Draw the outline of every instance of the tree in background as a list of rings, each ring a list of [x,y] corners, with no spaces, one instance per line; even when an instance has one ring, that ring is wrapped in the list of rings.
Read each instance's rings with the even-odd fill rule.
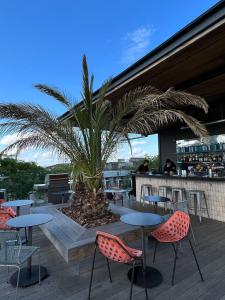
[[[158,171],[160,167],[160,165],[159,156],[157,155],[152,156],[148,155],[145,155],[145,160],[146,158],[149,162],[148,167],[149,165],[149,170],[154,169]]]
[[[135,89],[128,91],[119,99],[115,102],[110,101],[107,96],[112,81],[107,81],[101,88],[95,99],[93,95],[93,86],[94,76],[89,76],[85,55],[83,59],[83,78],[82,103],[75,105],[64,93],[44,84],[37,84],[36,88],[58,101],[66,107],[71,116],[70,120],[61,121],[54,113],[39,105],[30,104],[0,103],[0,117],[2,121],[0,125],[0,135],[18,133],[21,138],[5,148],[4,152],[15,150],[19,152],[30,147],[44,150],[49,149],[68,159],[74,167],[73,176],[78,175],[83,181],[82,196],[78,195],[81,204],[81,210],[85,217],[95,217],[106,211],[105,197],[101,190],[102,184],[102,175],[106,163],[119,144],[126,141],[130,144],[129,133],[136,132],[148,135],[153,133],[163,126],[174,123],[178,121],[183,122],[198,136],[203,137],[207,136],[207,130],[198,120],[185,112],[185,107],[194,106],[208,113],[208,105],[205,100],[200,97],[184,92],[169,89],[164,92],[149,85],[136,87]]]
[[[15,159],[9,158],[0,159],[0,174],[9,177],[0,183],[0,187],[6,189],[8,194],[9,198],[14,199],[20,199],[27,198],[29,192],[33,190],[33,185],[37,183],[43,183],[45,176],[47,172],[44,168],[37,165],[33,162],[29,162],[19,161]]]

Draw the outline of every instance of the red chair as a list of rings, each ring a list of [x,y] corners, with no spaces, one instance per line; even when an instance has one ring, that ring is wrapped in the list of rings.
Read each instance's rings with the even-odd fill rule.
[[[132,263],[132,273],[130,291],[130,295],[129,299],[132,299],[132,295],[134,275],[134,268],[136,263],[140,263],[142,267],[144,280],[145,283],[145,274],[144,270],[143,265],[142,251],[135,249],[129,247],[125,245],[121,239],[116,236],[101,231],[97,231],[96,234],[95,247],[92,265],[91,276],[90,280],[89,289],[88,299],[90,299],[93,276],[94,267],[97,248],[100,252],[106,259],[110,282],[112,282],[109,260],[120,263],[127,264]],[[146,299],[148,299],[148,296],[146,284],[145,285],[145,289]]]
[[[184,212],[180,211],[175,211],[173,215],[169,218],[167,222],[162,225],[150,234],[155,238],[156,243],[155,244],[155,248],[154,253],[153,262],[155,262],[155,259],[157,247],[158,243],[170,243],[173,247],[175,255],[174,263],[173,267],[172,280],[171,282],[173,286],[174,285],[174,281],[176,265],[176,261],[178,257],[178,248],[179,244],[183,239],[187,238],[189,242],[195,261],[202,281],[204,281],[199,265],[197,259],[193,246],[190,239],[188,235],[190,226],[190,219],[189,215]]]
[[[7,221],[12,218],[8,212],[0,210],[0,230],[9,230],[12,228],[7,225],[6,224]]]

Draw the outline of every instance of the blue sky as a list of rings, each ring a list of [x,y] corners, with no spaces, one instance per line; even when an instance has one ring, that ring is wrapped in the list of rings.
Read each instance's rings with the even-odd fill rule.
[[[28,102],[41,104],[59,114],[64,113],[64,108],[54,102],[51,98],[41,94],[33,88],[33,84],[41,82],[49,84],[62,89],[79,101],[81,86],[81,60],[83,53],[87,55],[90,70],[95,74],[95,88],[99,87],[104,80],[119,73],[175,33],[218,1],[208,0],[188,0],[184,1],[172,0],[143,1],[122,0],[107,1],[99,0],[92,1],[56,0],[0,0],[0,36],[1,40],[0,53],[0,101]],[[157,136],[141,140],[137,140],[133,147],[133,155],[157,154]],[[56,162],[52,157],[51,153],[36,153],[31,151],[21,154],[21,159],[36,161],[44,166]],[[120,147],[117,157],[126,157],[130,155],[127,147]],[[0,138],[0,149],[15,138],[15,136]]]

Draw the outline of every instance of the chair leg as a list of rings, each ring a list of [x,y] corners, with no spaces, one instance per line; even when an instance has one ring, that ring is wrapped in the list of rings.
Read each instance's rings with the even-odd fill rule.
[[[208,217],[209,218],[210,218],[209,215],[208,207],[206,198],[205,193],[203,193],[204,201],[205,201],[205,205]]]
[[[111,284],[112,282],[112,280],[110,267],[108,258],[106,257],[107,266],[110,280]]]
[[[133,262],[132,271],[131,282],[130,291],[130,295],[129,299],[132,300],[132,295],[133,287],[134,275],[135,265],[135,261]]]
[[[38,254],[39,266],[39,286],[41,283],[41,273],[40,260],[40,249]]]
[[[195,246],[196,244],[197,246],[197,244],[194,233],[191,222],[190,220],[190,229]]]
[[[142,259],[141,261],[142,272],[143,274],[143,278],[145,290],[146,299],[148,300],[148,294],[147,287],[146,276],[146,272],[144,268],[143,261]]]
[[[9,283],[9,267],[7,265],[7,283]]]
[[[172,278],[171,284],[174,285],[175,272],[176,268],[176,264],[178,251],[178,245],[177,243],[174,247],[174,244],[172,244],[174,251],[175,254],[174,261],[173,269]]]
[[[15,300],[17,300],[18,290],[19,281],[20,277],[20,268],[18,268],[18,272],[17,279],[16,291]]]
[[[91,275],[89,286],[88,300],[89,299],[90,299],[91,290],[93,277],[93,274],[95,262],[96,253],[97,247],[96,245],[95,248],[93,258],[92,264]]]
[[[202,281],[204,281],[200,268],[196,255],[192,244],[190,239],[188,239],[192,252],[197,266],[200,276]]]
[[[156,254],[158,243],[158,242],[159,241],[155,240],[155,245],[153,259],[153,263],[155,263]]]

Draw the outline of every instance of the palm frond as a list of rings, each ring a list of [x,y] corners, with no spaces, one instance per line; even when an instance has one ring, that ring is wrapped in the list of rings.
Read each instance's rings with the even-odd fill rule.
[[[68,108],[72,107],[71,106],[71,102],[70,102],[65,94],[66,93],[64,93],[60,91],[56,88],[54,88],[44,84],[36,84],[33,86],[43,93],[48,95],[52,97],[57,100]]]

